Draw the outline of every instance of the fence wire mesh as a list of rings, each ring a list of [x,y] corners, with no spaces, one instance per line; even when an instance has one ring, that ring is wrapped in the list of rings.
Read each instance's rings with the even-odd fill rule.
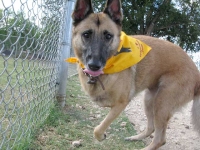
[[[50,107],[53,106],[56,92],[56,81],[58,76],[60,63],[60,50],[59,39],[62,35],[63,0],[1,0],[0,3],[0,149],[14,149],[20,145],[21,141],[28,139],[32,130],[37,126],[44,121],[49,113]]]

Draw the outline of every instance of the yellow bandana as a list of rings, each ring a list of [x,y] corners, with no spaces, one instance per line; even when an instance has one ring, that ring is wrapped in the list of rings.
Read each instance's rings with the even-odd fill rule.
[[[124,32],[121,32],[120,41],[121,39],[120,44],[118,49],[118,53],[107,60],[106,64],[103,70],[104,74],[110,74],[119,72],[124,70],[136,64],[143,59],[146,55],[151,49],[151,47],[150,47],[141,41],[125,34]],[[85,68],[83,64],[82,64],[78,62],[80,61],[75,57],[71,57],[67,59],[64,61],[71,63],[78,63],[81,64],[79,65],[83,68]]]

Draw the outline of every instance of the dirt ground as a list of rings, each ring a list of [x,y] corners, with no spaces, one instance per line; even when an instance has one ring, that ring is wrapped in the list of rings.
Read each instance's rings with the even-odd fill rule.
[[[193,130],[193,126],[191,123],[191,110],[192,102],[191,102],[186,106],[181,110],[182,111],[176,113],[171,119],[168,125],[167,132],[166,137],[167,135],[167,140],[165,145],[160,148],[159,150],[200,150],[200,136]],[[127,107],[125,111],[130,121],[130,122],[134,124],[137,131],[137,133],[139,133],[145,129],[146,125],[146,117],[143,110],[143,97],[144,93],[140,93],[137,97],[133,99],[129,105]],[[152,138],[153,137],[149,137],[144,140],[144,142],[148,144],[147,145],[151,142]]]

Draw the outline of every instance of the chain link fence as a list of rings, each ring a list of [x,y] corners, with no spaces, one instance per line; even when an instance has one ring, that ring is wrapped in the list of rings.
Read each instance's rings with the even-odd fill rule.
[[[66,7],[67,0],[1,0],[0,3],[0,149],[19,149],[21,143],[29,138],[32,131],[44,121],[48,115],[51,107],[53,107],[57,89],[57,84],[61,67],[62,39],[64,33],[69,31],[63,31],[63,19]],[[74,68],[71,67],[72,72],[68,74],[74,74]]]

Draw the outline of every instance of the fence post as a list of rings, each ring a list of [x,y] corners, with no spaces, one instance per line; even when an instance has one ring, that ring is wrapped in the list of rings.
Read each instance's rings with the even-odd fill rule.
[[[59,84],[57,95],[56,97],[58,102],[61,107],[63,107],[65,106],[66,96],[66,91],[68,72],[68,63],[67,63],[63,60],[69,57],[70,57],[71,42],[71,38],[72,22],[71,16],[74,6],[74,0],[65,0],[64,3],[64,8],[63,23],[61,27],[61,37],[60,41],[61,47],[61,62],[60,73],[58,79],[58,86]]]

